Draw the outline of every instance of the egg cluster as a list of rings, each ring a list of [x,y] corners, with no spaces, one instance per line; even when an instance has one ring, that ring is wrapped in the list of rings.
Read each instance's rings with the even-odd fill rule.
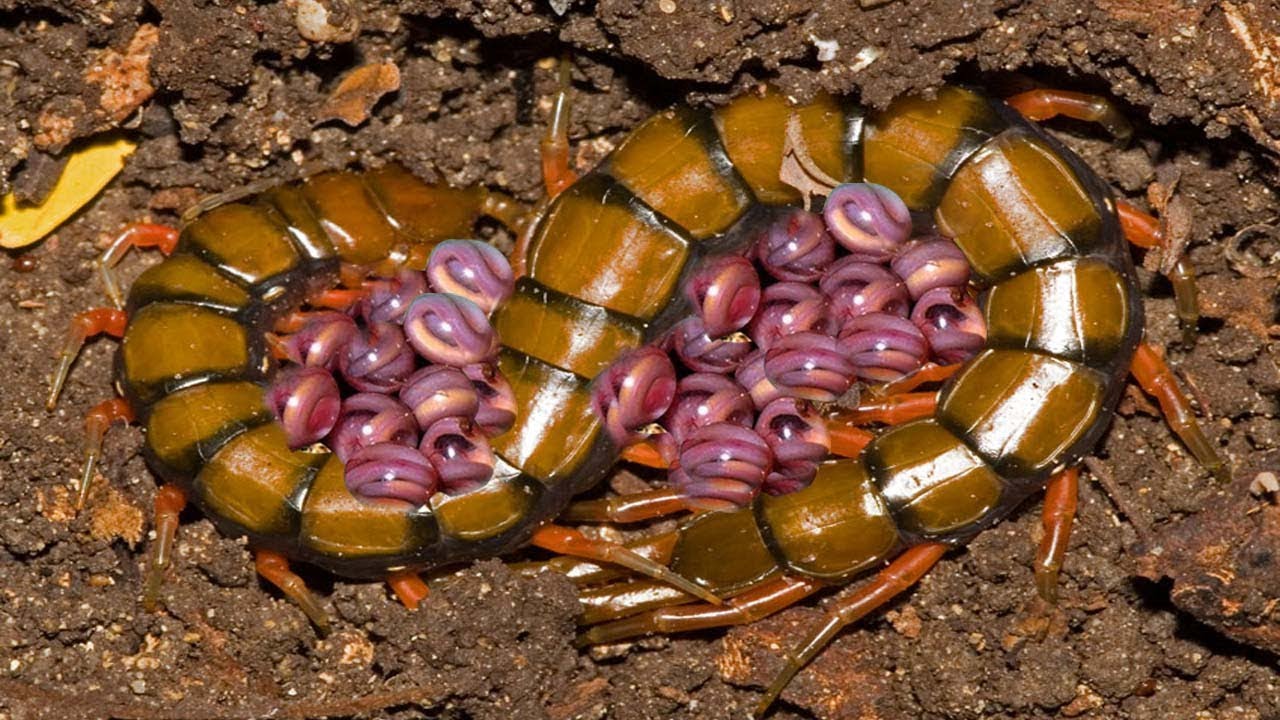
[[[861,183],[838,186],[826,199],[821,215],[797,208],[778,215],[749,246],[745,254],[712,258],[692,273],[682,290],[696,312],[654,343],[623,356],[597,378],[592,399],[612,439],[621,446],[647,440],[671,468],[671,481],[697,506],[716,508],[745,505],[760,491],[780,495],[807,486],[831,446],[826,426],[814,403],[829,403],[841,397],[855,382],[882,383],[896,380],[930,362],[947,365],[971,358],[985,343],[985,321],[969,286],[970,264],[953,241],[933,233],[916,234],[908,208],[895,193],[879,185]]]
[[[506,431],[515,420],[515,399],[511,388],[493,363],[499,343],[488,316],[514,291],[513,271],[502,253],[483,242],[456,240],[437,245],[424,272],[402,269],[392,277],[365,279],[360,300],[348,312],[324,311],[309,313],[299,329],[275,342],[278,353],[288,359],[266,395],[294,449],[321,441],[346,464],[346,483],[353,493],[366,498],[392,498],[419,505],[438,491],[461,494],[486,483],[495,463],[487,439]]]

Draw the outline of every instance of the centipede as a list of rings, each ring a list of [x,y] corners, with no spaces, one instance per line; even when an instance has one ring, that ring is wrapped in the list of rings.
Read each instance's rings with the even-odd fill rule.
[[[288,564],[301,561],[349,578],[384,579],[411,609],[428,591],[419,573],[535,545],[564,556],[537,565],[565,572],[581,588],[583,645],[752,622],[831,587],[871,578],[827,608],[827,622],[793,649],[757,709],[764,714],[791,678],[839,632],[910,587],[939,560],[1043,491],[1045,534],[1035,566],[1037,592],[1051,604],[1071,525],[1080,463],[1104,434],[1130,374],[1153,396],[1198,462],[1220,479],[1229,473],[1158,352],[1143,342],[1143,309],[1130,246],[1159,247],[1160,222],[1121,199],[1078,157],[1036,124],[1060,115],[1097,123],[1119,137],[1130,132],[1120,111],[1096,95],[1041,89],[1000,100],[957,85],[871,110],[826,93],[800,104],[764,87],[711,110],[679,106],[654,115],[631,131],[596,168],[580,176],[568,168],[569,85],[564,77],[542,153],[547,200],[528,208],[499,191],[425,183],[401,167],[329,172],[208,207],[181,228],[131,225],[99,262],[111,306],[77,314],[60,355],[50,407],[86,338],[102,332],[119,338],[115,396],[88,413],[80,504],[84,505],[107,427],[121,420],[142,426],[147,464],[161,480],[142,604],[157,609],[183,508],[191,502],[225,534],[247,537],[259,572],[326,630],[327,612]],[[648,493],[574,501],[608,475],[621,459],[661,469],[669,481]],[[677,529],[624,545],[593,539],[574,525],[636,522],[689,512]],[[166,255],[123,291],[111,270],[130,247],[157,247]],[[1194,281],[1185,259],[1166,263],[1184,326],[1195,330]],[[481,217],[494,218],[520,239],[509,257],[471,237]]]

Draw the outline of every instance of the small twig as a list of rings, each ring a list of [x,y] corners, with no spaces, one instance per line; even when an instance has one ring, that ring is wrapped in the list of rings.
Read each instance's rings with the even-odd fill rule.
[[[1150,526],[1129,502],[1127,494],[1119,487],[1111,473],[1101,461],[1092,457],[1087,457],[1083,462],[1119,512],[1124,515],[1134,529],[1142,543],[1148,547],[1152,546],[1153,534]]]

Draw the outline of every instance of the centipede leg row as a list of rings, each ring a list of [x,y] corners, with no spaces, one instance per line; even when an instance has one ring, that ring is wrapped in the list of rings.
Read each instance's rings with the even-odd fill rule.
[[[874,580],[830,608],[828,622],[789,655],[788,666],[763,699],[763,712],[789,679],[843,627],[872,611],[922,577],[947,549],[962,544],[1047,486],[1046,535],[1035,567],[1039,593],[1051,603],[1074,509],[1077,465],[1105,431],[1130,371],[1157,398],[1179,436],[1208,471],[1228,473],[1157,352],[1143,344],[1143,309],[1126,237],[1151,248],[1161,243],[1158,225],[1112,191],[1071,152],[1028,120],[1060,114],[1095,121],[1121,135],[1124,119],[1107,102],[1074,93],[1033,91],[1005,102],[948,86],[931,97],[907,97],[878,113],[826,94],[794,107],[774,91],[740,97],[713,111],[679,107],[656,114],[632,131],[598,167],[579,178],[567,166],[567,94],[544,145],[544,174],[552,197],[526,211],[498,192],[426,184],[394,165],[365,173],[328,173],[208,210],[178,232],[136,231],[103,259],[112,265],[127,245],[159,245],[168,255],[129,287],[121,310],[94,310],[77,317],[60,364],[54,397],[83,339],[99,331],[122,336],[117,365],[118,398],[100,405],[87,419],[89,469],[113,420],[137,421],[144,428],[146,461],[163,482],[145,601],[155,605],[177,528],[177,513],[190,500],[226,534],[248,537],[259,569],[323,627],[325,610],[287,566],[289,559],[311,563],[348,578],[386,578],[408,606],[427,592],[415,573],[512,551],[531,542],[585,559],[558,559],[545,564],[566,571],[582,586],[584,643],[749,622],[823,590],[879,570]],[[353,317],[372,292],[370,279],[426,270],[440,241],[471,235],[481,215],[496,217],[519,234],[513,285],[489,311],[499,341],[474,359],[509,384],[510,417],[486,438],[453,431],[493,450],[491,465],[476,483],[430,484],[388,477],[378,496],[353,491],[352,470],[324,438],[303,447],[287,433],[271,393],[291,359],[282,340],[328,309]],[[705,311],[708,267],[740,278],[770,261],[760,240],[798,208],[872,237],[852,200],[846,219],[830,220],[847,187],[902,211],[903,234],[945,240],[962,253],[968,280],[952,295],[973,297],[984,325],[963,361],[832,378],[821,388],[790,393],[793,410],[777,428],[798,434],[793,416],[808,416],[807,465],[732,428],[698,436],[722,468],[694,483],[690,444],[701,428],[690,420],[685,437],[658,426],[678,388],[692,373],[737,377],[747,417],[720,424],[750,426],[789,386],[774,369],[799,352],[794,371],[812,379],[816,365],[843,366],[852,350],[820,291],[766,286],[764,295],[818,296],[812,327],[758,351],[766,373],[744,381],[755,306],[725,310],[713,323]],[[607,475],[621,457],[672,470],[672,485],[636,497],[569,503]],[[633,521],[694,510],[678,529],[625,548],[589,539],[553,522]],[[1185,262],[1171,275],[1185,322],[1194,328],[1194,285]],[[825,264],[875,260],[860,249]],[[677,348],[677,371],[653,348]],[[648,579],[599,564],[617,559]],[[753,472],[763,481],[743,486],[734,473]],[[745,471],[735,453],[761,452]],[[795,340],[826,326],[828,339]],[[884,250],[886,265],[906,251]]]

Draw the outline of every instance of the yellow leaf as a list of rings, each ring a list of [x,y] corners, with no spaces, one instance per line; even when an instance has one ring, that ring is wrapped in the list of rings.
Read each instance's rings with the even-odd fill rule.
[[[0,199],[0,247],[17,248],[31,244],[46,236],[92,200],[123,168],[125,159],[136,149],[136,143],[120,135],[111,135],[74,150],[53,189],[41,204],[19,206],[12,192]]]

